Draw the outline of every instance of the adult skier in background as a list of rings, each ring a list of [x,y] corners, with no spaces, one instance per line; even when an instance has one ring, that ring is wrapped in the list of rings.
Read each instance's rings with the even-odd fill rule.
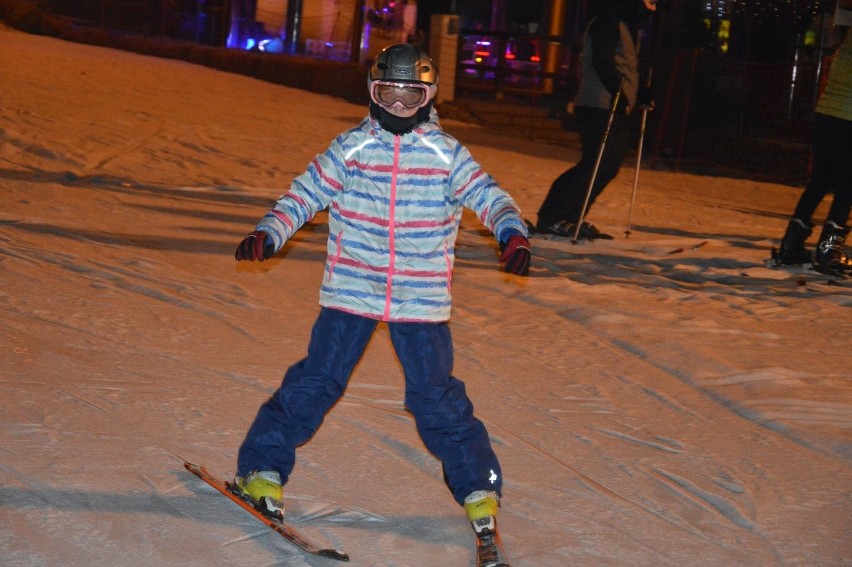
[[[813,157],[811,177],[799,199],[778,250],[774,255],[777,264],[802,264],[812,262],[815,269],[830,273],[852,270],[849,257],[844,248],[845,240],[850,231],[848,223],[852,201],[852,32],[846,27],[844,40],[835,52],[825,88],[821,94],[816,107],[813,122]],[[813,257],[805,248],[805,243],[812,233],[814,225],[812,217],[820,203],[832,190],[834,197],[824,224]]]
[[[405,378],[405,403],[427,448],[442,462],[445,479],[457,502],[464,507],[477,533],[496,529],[496,513],[501,493],[502,472],[483,423],[475,417],[463,383],[452,375],[453,349],[448,323],[451,307],[450,285],[455,243],[464,206],[472,210],[500,243],[502,267],[508,272],[526,276],[530,263],[530,243],[516,203],[472,158],[468,150],[441,129],[431,102],[437,91],[437,70],[428,55],[413,44],[397,44],[382,51],[369,70],[370,114],[358,126],[339,135],[325,152],[316,157],[235,251],[236,260],[264,260],[275,254],[294,233],[320,210],[329,208],[327,259],[320,295],[321,311],[314,325],[306,358],[289,368],[278,390],[261,407],[240,448],[235,483],[245,496],[272,516],[282,514],[282,489],[294,466],[296,448],[308,441],[320,426],[327,411],[339,400],[379,321],[385,321]]]
[[[602,140],[608,126],[613,98],[620,92],[619,99],[586,209],[588,209],[612,179],[616,176],[627,153],[629,140],[629,114],[639,106],[653,107],[650,88],[640,87],[637,46],[634,38],[637,25],[656,9],[656,0],[599,0],[597,12],[586,28],[581,56],[582,74],[579,90],[574,105],[574,115],[581,139],[581,159],[554,181],[538,212],[535,231],[573,238],[580,220]],[[578,239],[612,238],[601,233],[591,224],[584,222],[578,233]]]

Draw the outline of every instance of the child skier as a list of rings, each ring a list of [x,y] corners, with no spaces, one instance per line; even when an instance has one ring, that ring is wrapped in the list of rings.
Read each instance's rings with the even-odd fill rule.
[[[464,146],[441,130],[431,102],[437,91],[437,71],[430,57],[412,44],[398,44],[382,50],[369,70],[370,114],[358,126],[339,135],[325,152],[316,157],[235,251],[236,260],[265,260],[281,249],[285,242],[320,210],[329,208],[327,259],[319,300],[322,308],[312,332],[307,357],[289,368],[278,390],[261,407],[239,451],[236,484],[245,497],[271,515],[282,515],[282,489],[294,465],[296,448],[310,439],[341,395],[378,322],[385,321],[405,378],[405,403],[427,448],[442,462],[446,482],[478,533],[493,531],[502,483],[501,469],[483,424],[475,416],[463,383],[452,376],[453,350],[448,322],[451,306],[450,282],[456,240],[463,207],[473,210],[499,242],[504,270],[526,276],[531,254],[525,224],[514,201],[481,169]]]

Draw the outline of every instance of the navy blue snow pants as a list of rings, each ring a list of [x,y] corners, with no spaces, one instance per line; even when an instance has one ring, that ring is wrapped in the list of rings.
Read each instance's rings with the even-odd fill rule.
[[[429,451],[442,462],[445,479],[457,502],[462,503],[466,495],[477,490],[501,491],[502,473],[484,426],[473,414],[473,407],[462,382],[451,375],[453,363],[453,347],[448,323],[421,323],[389,322],[388,326],[392,343],[405,375],[405,405],[414,417],[418,433]],[[261,407],[239,451],[237,474],[244,475],[254,470],[277,470],[286,484],[294,465],[296,448],[308,441],[321,425],[325,415],[343,394],[353,369],[364,351],[379,321],[333,309],[323,308],[313,328],[307,357],[288,369],[278,390]]]

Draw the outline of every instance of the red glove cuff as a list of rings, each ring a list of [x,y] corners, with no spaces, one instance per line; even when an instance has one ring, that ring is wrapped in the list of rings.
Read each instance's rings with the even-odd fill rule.
[[[504,264],[504,271],[524,276],[528,273],[531,261],[531,246],[529,241],[525,236],[518,234],[514,234],[509,239],[502,247],[502,253],[500,257],[500,262]]]

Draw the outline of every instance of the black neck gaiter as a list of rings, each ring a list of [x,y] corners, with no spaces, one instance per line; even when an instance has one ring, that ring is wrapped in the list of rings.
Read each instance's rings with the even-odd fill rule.
[[[414,128],[428,120],[432,106],[431,100],[425,107],[418,109],[417,113],[410,117],[399,117],[389,112],[374,102],[370,101],[370,115],[378,121],[383,129],[395,135],[401,135],[412,131]]]

